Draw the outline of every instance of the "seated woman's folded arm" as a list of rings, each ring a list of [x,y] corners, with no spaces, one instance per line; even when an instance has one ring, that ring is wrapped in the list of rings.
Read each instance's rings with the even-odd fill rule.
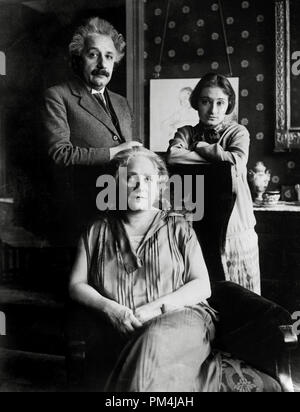
[[[138,308],[135,313],[136,317],[144,323],[154,317],[156,317],[158,313],[175,309],[183,308],[186,306],[193,306],[206,301],[211,295],[211,289],[209,277],[207,269],[197,237],[193,229],[186,225],[181,234],[182,236],[180,240],[182,254],[184,258],[185,266],[185,275],[184,284],[178,289],[172,293],[159,298],[155,301]]]

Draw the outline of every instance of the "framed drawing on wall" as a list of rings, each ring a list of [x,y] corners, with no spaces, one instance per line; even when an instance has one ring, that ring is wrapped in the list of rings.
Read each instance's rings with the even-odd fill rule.
[[[178,128],[187,125],[195,126],[199,121],[198,112],[191,107],[189,99],[193,90],[199,81],[199,78],[195,79],[156,79],[150,81],[150,149],[156,152],[164,152],[168,149],[169,142],[174,136]],[[237,102],[234,112],[231,116],[236,120],[238,119],[238,110],[239,106],[238,102],[239,94],[239,78],[229,78],[230,81],[235,91]]]

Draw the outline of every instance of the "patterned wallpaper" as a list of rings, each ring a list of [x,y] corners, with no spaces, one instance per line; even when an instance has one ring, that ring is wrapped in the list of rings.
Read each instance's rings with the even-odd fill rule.
[[[262,160],[272,173],[271,189],[276,189],[282,186],[300,183],[300,152],[288,153],[274,153],[275,101],[275,34],[274,2],[269,0],[222,0],[223,12],[228,41],[228,48],[233,76],[240,78],[240,95],[239,122],[247,127],[251,136],[251,146],[248,167],[253,168],[256,162]],[[226,55],[218,2],[214,0],[170,0],[169,16],[167,22],[166,35],[161,63],[159,64],[163,41],[164,27],[167,11],[168,0],[145,0],[145,53],[146,83],[149,87],[149,80],[159,74],[160,78],[197,78],[209,71],[215,71],[226,75],[230,72]],[[146,93],[147,102],[150,96]]]

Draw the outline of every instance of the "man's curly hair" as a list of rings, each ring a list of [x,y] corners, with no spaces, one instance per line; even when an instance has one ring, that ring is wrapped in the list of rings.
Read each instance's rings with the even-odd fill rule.
[[[126,43],[124,37],[107,21],[98,17],[94,17],[88,19],[86,23],[77,28],[69,45],[69,52],[71,59],[71,63],[73,70],[77,73],[81,70],[82,55],[85,45],[86,39],[90,36],[95,34],[99,34],[108,36],[112,39],[117,52],[116,63],[120,63],[125,54]]]

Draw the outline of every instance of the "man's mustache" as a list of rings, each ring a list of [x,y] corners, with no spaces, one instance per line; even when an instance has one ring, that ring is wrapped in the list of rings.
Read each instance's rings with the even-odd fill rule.
[[[103,69],[96,69],[92,71],[92,75],[97,76],[102,75],[100,76],[110,77],[110,73],[107,70]]]

